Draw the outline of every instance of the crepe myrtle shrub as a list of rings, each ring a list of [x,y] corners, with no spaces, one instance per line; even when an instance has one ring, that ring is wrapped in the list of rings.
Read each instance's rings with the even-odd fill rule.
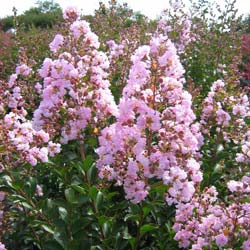
[[[0,156],[1,160],[0,199],[0,249],[78,250],[83,249],[217,249],[249,249],[249,172],[247,167],[250,160],[249,147],[249,104],[247,96],[229,75],[214,82],[201,107],[202,112],[196,116],[192,108],[193,98],[185,89],[185,70],[180,62],[179,51],[160,25],[147,42],[131,52],[128,74],[117,106],[109,88],[110,59],[122,56],[124,52],[121,44],[109,40],[110,52],[102,52],[97,35],[92,32],[88,23],[80,19],[78,10],[71,6],[63,12],[64,26],[49,44],[51,57],[46,57],[39,69],[25,55],[25,49],[20,50],[21,56],[14,73],[0,83]],[[216,171],[224,162],[231,166],[234,174],[227,177],[224,171]],[[218,180],[223,177],[224,182],[213,182],[214,169]],[[226,153],[231,144],[233,153]]]

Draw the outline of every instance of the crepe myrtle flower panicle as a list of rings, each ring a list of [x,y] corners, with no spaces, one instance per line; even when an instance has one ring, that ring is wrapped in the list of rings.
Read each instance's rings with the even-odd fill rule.
[[[38,108],[34,111],[33,122],[33,126],[38,130],[42,129],[49,133],[52,138],[57,138],[61,143],[65,144],[72,140],[83,139],[84,129],[89,126],[94,128],[103,125],[110,116],[116,115],[117,111],[117,107],[109,87],[108,75],[107,70],[109,67],[109,62],[105,53],[97,50],[100,44],[96,35],[91,30],[89,25],[86,21],[78,19],[77,11],[73,8],[68,8],[64,14],[65,18],[72,21],[67,23],[68,33],[64,35],[56,35],[50,46],[53,52],[60,49],[58,54],[54,53],[54,58],[45,58],[39,73],[43,80],[42,88],[40,91],[42,99]],[[49,146],[49,152],[52,157],[53,154],[52,147]],[[56,147],[53,152],[57,152]],[[71,19],[75,16],[75,20]]]
[[[80,14],[77,8],[78,7],[72,6],[70,6],[66,8],[63,13],[63,18],[66,20],[68,20],[72,22],[77,20],[79,18]]]
[[[124,187],[127,199],[134,203],[138,203],[146,198],[150,189],[149,181],[152,177],[161,180],[168,187],[165,198],[169,205],[181,202],[188,202],[193,197],[196,187],[202,181],[202,174],[200,170],[198,151],[202,143],[202,138],[198,124],[194,124],[195,116],[191,108],[192,104],[191,95],[183,89],[183,77],[184,69],[180,63],[174,46],[168,38],[162,35],[155,34],[148,45],[140,46],[131,57],[132,64],[127,81],[118,107],[117,122],[103,130],[99,139],[100,146],[96,151],[99,156],[97,163],[100,177],[109,181],[114,180],[116,184]]]
[[[19,161],[26,162],[30,163],[34,167],[39,161],[44,162],[48,162],[48,156],[54,156],[55,154],[60,152],[60,144],[54,143],[50,141],[49,134],[42,130],[35,130],[33,127],[32,122],[25,117],[27,113],[25,110],[20,110],[23,111],[18,113],[12,112],[5,115],[1,127],[3,134],[6,146],[8,151],[19,156]]]
[[[5,92],[1,93],[7,105],[10,109],[14,109],[22,107],[24,105],[25,101],[24,93],[27,91],[27,84],[26,82],[29,78],[32,75],[33,71],[30,67],[25,64],[21,64],[16,67],[15,72],[16,73],[11,74],[4,91]]]

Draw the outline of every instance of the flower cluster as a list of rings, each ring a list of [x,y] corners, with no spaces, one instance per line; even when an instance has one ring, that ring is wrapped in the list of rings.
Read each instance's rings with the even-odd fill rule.
[[[150,179],[155,178],[160,180],[167,186],[166,201],[170,204],[190,201],[195,191],[195,187],[202,179],[197,153],[202,143],[202,137],[200,133],[198,124],[193,124],[195,116],[191,108],[192,103],[190,94],[183,89],[183,75],[184,71],[177,55],[175,47],[167,37],[160,34],[155,34],[148,45],[139,47],[131,58],[132,64],[126,86],[123,90],[123,95],[118,108],[117,122],[109,127],[105,128],[99,138],[100,146],[97,150],[99,157],[97,164],[99,171],[99,176],[110,181],[115,180],[118,185],[123,185],[127,198],[135,204],[145,199],[150,189]]]
[[[6,91],[1,91],[2,95],[0,102],[2,119],[0,122],[1,133],[0,134],[0,141],[5,153],[1,155],[4,158],[1,158],[1,168],[3,168],[5,163],[11,166],[20,163],[27,162],[34,166],[39,162],[37,161],[48,162],[48,156],[53,156],[60,152],[60,144],[54,143],[50,140],[49,134],[41,129],[35,130],[31,121],[26,117],[30,116],[24,106],[32,107],[31,103],[26,103],[27,99],[26,93],[27,94],[29,87],[25,86],[33,70],[25,64],[21,64],[16,67],[16,72],[10,76],[8,83],[3,83],[3,87]],[[30,93],[30,99],[31,97],[32,93]]]
[[[55,154],[60,152],[60,144],[54,143],[49,140],[49,134],[42,130],[35,130],[32,125],[31,121],[26,119],[27,112],[23,109],[15,113],[11,112],[5,115],[1,128],[3,133],[3,138],[2,138],[5,142],[6,148],[9,152],[17,154],[19,159],[16,160],[30,163],[34,167],[38,161],[47,162],[48,160],[48,156],[54,156]]]
[[[228,181],[228,189],[233,193],[229,197],[229,203],[227,206],[224,202],[219,202],[217,195],[219,195],[214,187],[206,188],[201,195],[196,194],[188,204],[177,204],[176,221],[173,228],[176,231],[175,240],[179,241],[179,246],[183,248],[189,247],[194,250],[201,250],[213,245],[214,243],[219,247],[223,247],[223,249],[234,249],[233,247],[240,244],[243,248],[243,250],[250,250],[250,243],[249,239],[250,235],[250,202],[244,202],[249,195],[250,191],[250,177],[244,176],[241,181]]]
[[[218,80],[213,83],[207,96],[203,101],[201,108],[200,122],[202,131],[204,136],[204,142],[202,150],[203,158],[203,169],[206,177],[205,182],[207,186],[213,185],[218,188],[222,186],[219,180],[220,178],[225,180],[226,182],[231,179],[238,178],[238,176],[248,172],[248,168],[246,159],[247,155],[247,134],[249,130],[248,120],[250,116],[250,108],[247,94],[239,88],[239,86],[235,80],[235,77],[228,74],[224,76],[226,80]]]
[[[89,24],[85,21],[79,20],[77,12],[74,8],[67,8],[63,17],[69,21],[67,22],[69,33],[64,35],[58,34],[50,44],[50,48],[54,55],[55,59],[45,58],[42,68],[38,71],[43,80],[43,84],[41,97],[42,99],[39,106],[34,113],[33,123],[36,129],[43,129],[51,135],[59,137],[62,143],[66,143],[71,140],[79,139],[83,138],[82,133],[88,124],[94,127],[99,126],[104,119],[116,114],[116,105],[110,90],[106,71],[109,66],[109,62],[107,56],[102,52],[98,51],[99,45],[98,38],[90,29]]]
[[[242,148],[242,152],[237,154],[236,161],[239,162],[247,164],[250,163],[250,131],[247,131],[246,135],[245,133],[245,137],[241,142]]]
[[[172,40],[176,48],[178,53],[181,54],[185,53],[185,50],[189,44],[190,43],[195,41],[196,39],[196,34],[192,31],[192,27],[191,14],[187,9],[186,5],[181,1],[176,1],[171,3],[171,5],[169,9],[162,12],[161,18],[158,23],[158,30],[169,36]]]
[[[107,43],[107,44],[109,47],[110,60],[115,59],[122,55],[124,52],[124,47],[125,47],[124,45],[125,41],[123,41],[119,44],[118,44],[113,40],[109,40]]]
[[[11,74],[7,83],[4,84],[5,90],[2,94],[3,99],[5,99],[1,101],[1,103],[3,105],[3,109],[6,109],[7,107],[11,109],[17,109],[23,107],[25,108],[27,105],[26,100],[27,102],[27,95],[29,92],[29,108],[30,108],[35,105],[31,104],[33,98],[33,94],[31,90],[34,87],[30,85],[29,80],[33,77],[32,74],[33,72],[31,68],[25,64],[21,64],[16,67],[15,73]]]
[[[231,140],[237,141],[241,141],[242,137],[245,132],[244,128],[248,127],[244,119],[250,116],[250,110],[249,101],[247,95],[243,93],[238,94],[232,93],[231,95],[228,89],[228,84],[221,80],[217,80],[219,81],[214,82],[208,94],[203,103],[203,107],[201,117],[201,122],[203,129],[203,134],[210,134],[210,130],[214,127],[218,134],[222,134],[224,140],[228,142]]]

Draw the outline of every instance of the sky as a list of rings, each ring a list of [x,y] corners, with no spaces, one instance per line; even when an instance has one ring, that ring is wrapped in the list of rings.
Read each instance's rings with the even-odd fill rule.
[[[155,17],[160,15],[161,11],[168,6],[168,0],[117,0],[121,3],[123,2],[127,2],[129,6],[135,11],[139,11],[147,16],[151,18],[155,18]],[[8,15],[12,15],[12,9],[14,5],[17,9],[19,14],[33,6],[35,6],[36,0],[0,0],[0,18],[4,17]],[[90,14],[94,13],[94,10],[98,8],[99,4],[99,0],[53,0],[56,2],[64,9],[68,6],[78,6],[79,9],[81,9],[81,13],[86,14]],[[250,0],[236,0],[236,8],[238,8],[240,14],[250,14]],[[101,0],[105,3],[108,3],[108,0]],[[223,0],[219,1],[223,3]]]

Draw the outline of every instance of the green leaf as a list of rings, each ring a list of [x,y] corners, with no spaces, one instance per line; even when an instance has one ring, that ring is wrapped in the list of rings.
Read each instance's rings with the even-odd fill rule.
[[[30,196],[28,197],[33,197],[33,194],[34,196],[36,190],[37,180],[35,178],[31,177],[30,178],[29,176],[28,181],[26,181],[26,183],[23,188],[25,192]]]
[[[44,249],[49,250],[63,250],[63,248],[55,241],[49,241],[44,244]]]
[[[89,217],[91,216],[85,216],[87,217],[80,218],[75,221],[74,222],[72,226],[72,231],[73,235],[77,234],[78,232],[85,231],[86,233],[86,227],[90,227],[88,226],[93,223],[93,218]],[[79,237],[82,238],[82,235]]]
[[[25,202],[21,202],[22,205],[26,208],[32,210],[33,208],[29,203]]]
[[[140,216],[138,215],[131,214],[127,214],[124,218],[125,223],[127,220],[135,221],[139,222],[140,218]]]
[[[17,191],[21,189],[22,187],[21,181],[20,183],[14,182],[12,182],[11,178],[7,175],[3,175],[5,176],[0,177],[5,180],[7,185],[13,189]]]
[[[77,159],[78,156],[77,155],[75,152],[70,151],[68,152],[67,152],[66,156],[67,154],[67,159],[68,161],[72,161],[76,159]]]
[[[240,201],[243,203],[250,203],[250,198],[245,198]]]
[[[98,191],[95,202],[96,204],[97,209],[100,209],[101,205],[102,207],[103,199],[103,195],[101,191]]]
[[[89,195],[91,199],[95,200],[97,196],[98,192],[98,188],[96,186],[92,186],[89,190]]]
[[[98,144],[97,138],[95,137],[91,137],[87,140],[86,144],[87,142],[87,146],[88,145],[91,147],[96,147]]]
[[[66,235],[67,234],[62,233],[58,231],[56,232],[55,232],[53,236],[57,243],[58,243],[62,246],[64,250],[68,250],[67,243],[67,239],[68,239]]]
[[[76,191],[84,195],[86,194],[86,190],[82,187],[78,185],[74,185],[76,184],[70,186]]]
[[[87,174],[89,179],[92,184],[94,182],[97,175],[97,170],[94,164],[88,169]]]
[[[143,234],[147,232],[149,232],[157,229],[157,227],[151,224],[147,224],[143,225],[140,229],[140,233]]]
[[[76,197],[75,192],[72,188],[69,188],[65,190],[65,194],[66,200],[70,203],[76,203],[77,201]]]
[[[131,211],[133,214],[141,214],[141,210],[139,206],[135,204],[132,204],[130,205]]]
[[[103,224],[103,228],[102,226],[103,230],[104,236],[107,237],[109,232],[109,224],[110,223],[106,222]]]
[[[83,163],[83,167],[84,171],[88,171],[93,164],[94,163],[94,159],[93,159],[92,155],[87,155]]]
[[[67,211],[64,207],[59,207],[58,209],[60,217],[61,217],[61,219],[67,223],[68,212]]]
[[[148,206],[146,206],[142,208],[144,216],[146,216],[151,212],[152,208]]]
[[[106,222],[108,221],[108,217],[107,217],[103,215],[99,217],[98,218],[98,222],[101,226]]]
[[[134,250],[135,250],[135,246],[136,240],[133,236],[133,238],[131,238],[130,237],[129,242],[131,246],[131,249]]]
[[[51,233],[49,234],[54,234],[54,230],[50,227],[48,225],[42,224],[41,226],[45,231]]]
[[[109,193],[105,196],[107,200],[110,200],[117,195],[119,195],[119,192],[111,192]]]

